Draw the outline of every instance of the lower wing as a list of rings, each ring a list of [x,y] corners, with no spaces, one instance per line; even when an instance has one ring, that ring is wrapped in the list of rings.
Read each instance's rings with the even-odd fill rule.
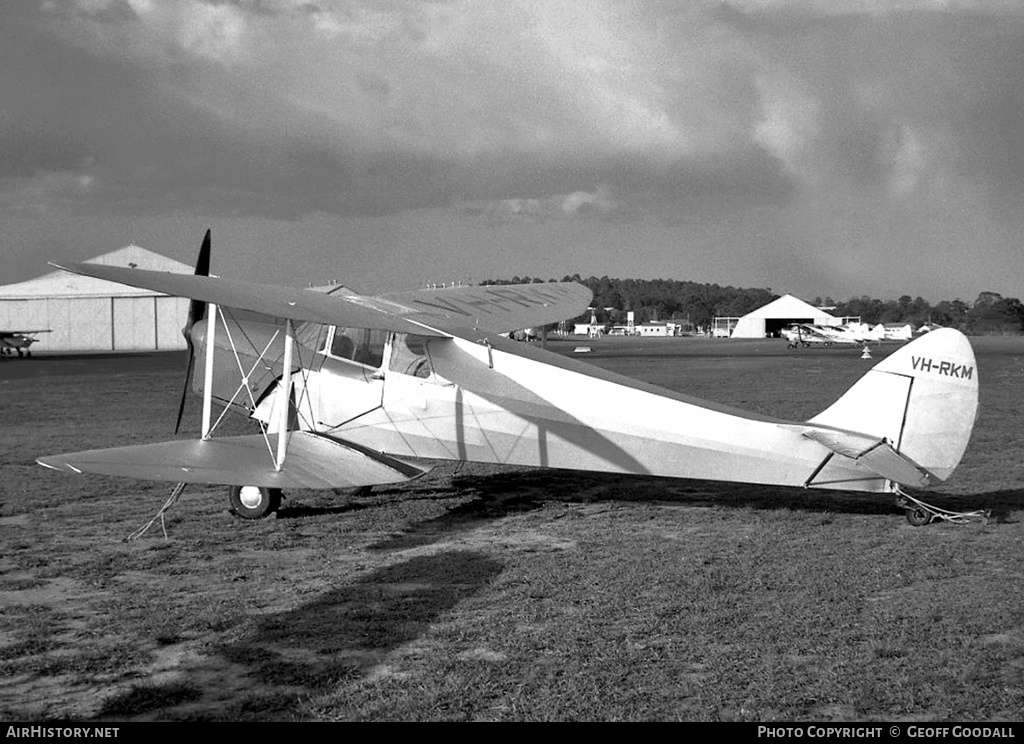
[[[276,469],[266,441],[262,435],[213,438],[206,440],[179,440],[48,456],[36,460],[39,464],[62,472],[103,474],[150,480],[207,484],[246,485],[280,488],[346,488],[408,481],[429,471],[350,443],[305,431],[294,431],[289,434],[287,456],[280,470]]]

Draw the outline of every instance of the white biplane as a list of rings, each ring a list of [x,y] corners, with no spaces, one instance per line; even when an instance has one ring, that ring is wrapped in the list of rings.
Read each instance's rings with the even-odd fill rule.
[[[38,463],[60,471],[230,486],[230,501],[237,514],[254,519],[274,512],[287,488],[342,489],[405,481],[424,474],[439,459],[894,494],[912,522],[924,523],[941,514],[902,491],[901,486],[924,490],[949,478],[966,449],[976,415],[978,388],[975,358],[968,340],[956,330],[934,331],[883,359],[830,407],[805,423],[753,414],[640,382],[504,337],[512,329],[540,326],[584,313],[592,294],[575,283],[464,287],[361,296],[339,286],[321,291],[255,284],[208,276],[209,232],[194,276],[90,264],[68,265],[68,271],[193,299],[186,331],[195,389],[203,399],[201,438],[42,457]],[[223,437],[216,432],[228,411],[240,412],[259,424],[258,434]]]

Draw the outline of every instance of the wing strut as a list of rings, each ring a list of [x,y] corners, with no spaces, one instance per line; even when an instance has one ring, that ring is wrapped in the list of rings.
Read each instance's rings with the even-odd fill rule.
[[[218,314],[218,306],[210,302],[209,307],[208,339],[206,349],[204,383],[201,439],[206,440],[210,439],[212,405],[213,376],[214,366],[215,338]]]
[[[310,392],[310,363],[302,358],[308,347],[301,341],[304,331],[290,320],[274,332],[262,348],[243,333],[239,339],[228,322],[230,308],[211,304],[206,331],[206,360],[201,438],[48,456],[37,461],[42,465],[60,471],[78,473],[85,472],[179,483],[168,505],[180,494],[183,483],[248,485],[271,488],[346,488],[406,481],[426,473],[428,469],[312,430],[315,421],[314,400]],[[246,396],[253,412],[258,406],[250,381],[257,368],[275,368],[278,360],[283,362],[282,372],[266,419],[258,420],[260,430],[257,434],[237,436],[216,436],[222,420],[239,396]],[[217,337],[221,338],[220,346],[230,348],[241,382],[218,416],[212,410]],[[250,368],[243,364],[238,348],[246,342],[257,357]],[[284,332],[283,349],[273,344]]]
[[[282,373],[277,385],[276,398],[279,408],[274,409],[269,421],[259,424],[273,470],[280,472],[284,466],[289,444],[289,435],[294,432],[293,425],[303,430],[302,420],[306,418],[302,411],[303,404],[311,407],[308,413],[309,429],[313,420],[312,401],[307,394],[307,365],[303,363],[301,347],[296,347],[296,326],[294,320],[282,318],[282,328],[277,330],[262,349],[252,345],[252,340],[245,338],[257,356],[252,368],[247,369],[242,365],[235,339],[228,324],[225,307],[211,304],[207,328],[205,380],[203,394],[203,416],[201,441],[211,440],[232,403],[242,393],[248,395],[253,412],[258,404],[249,382],[258,365],[268,365],[271,360],[268,356],[274,341],[283,334]],[[224,323],[221,330],[226,333],[227,341],[238,367],[239,385],[231,399],[217,418],[213,420],[212,404],[214,368],[214,355],[216,351],[216,327],[219,321]],[[302,380],[301,393],[297,401],[293,395],[297,374]],[[293,410],[298,418],[298,424],[292,424],[291,414]],[[276,446],[272,439],[275,425],[277,429]],[[293,369],[299,367],[298,373]]]
[[[288,434],[288,423],[290,410],[291,392],[291,374],[294,339],[294,328],[292,319],[285,319],[285,326],[283,372],[279,389],[280,401],[278,408],[278,429],[277,452],[275,469],[280,471],[284,463],[286,454]]]

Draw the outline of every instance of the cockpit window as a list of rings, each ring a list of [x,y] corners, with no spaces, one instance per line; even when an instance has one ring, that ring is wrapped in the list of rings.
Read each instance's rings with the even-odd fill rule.
[[[333,331],[329,346],[323,352],[332,357],[354,362],[378,369],[382,364],[387,332],[368,329],[335,327]]]
[[[416,335],[396,334],[393,340],[389,368],[392,371],[425,379],[431,377],[432,369],[427,349],[428,337]]]

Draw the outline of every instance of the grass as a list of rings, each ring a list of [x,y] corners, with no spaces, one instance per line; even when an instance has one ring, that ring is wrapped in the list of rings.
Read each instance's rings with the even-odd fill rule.
[[[858,494],[449,464],[408,485],[378,488],[367,499],[314,491],[291,493],[277,519],[248,523],[229,516],[221,489],[190,487],[168,518],[168,541],[156,529],[132,544],[121,539],[150,518],[168,496],[169,485],[56,474],[32,464],[39,454],[168,438],[184,363],[180,355],[47,359],[0,364],[0,395],[7,425],[0,434],[0,541],[0,717],[10,720],[519,720],[1012,721],[1024,714],[1024,498],[1020,423],[1024,340],[980,339],[975,342],[983,395],[975,433],[960,470],[928,500],[949,508],[992,508],[990,521],[911,528],[888,500]],[[856,351],[825,349],[786,354],[784,344],[626,339],[591,343],[594,363],[697,395],[773,414],[805,419],[825,406],[868,367]]]
[[[164,684],[146,684],[135,685],[125,693],[106,700],[96,715],[100,718],[127,718],[174,706],[200,698],[203,692],[198,686],[185,682],[173,682]]]

